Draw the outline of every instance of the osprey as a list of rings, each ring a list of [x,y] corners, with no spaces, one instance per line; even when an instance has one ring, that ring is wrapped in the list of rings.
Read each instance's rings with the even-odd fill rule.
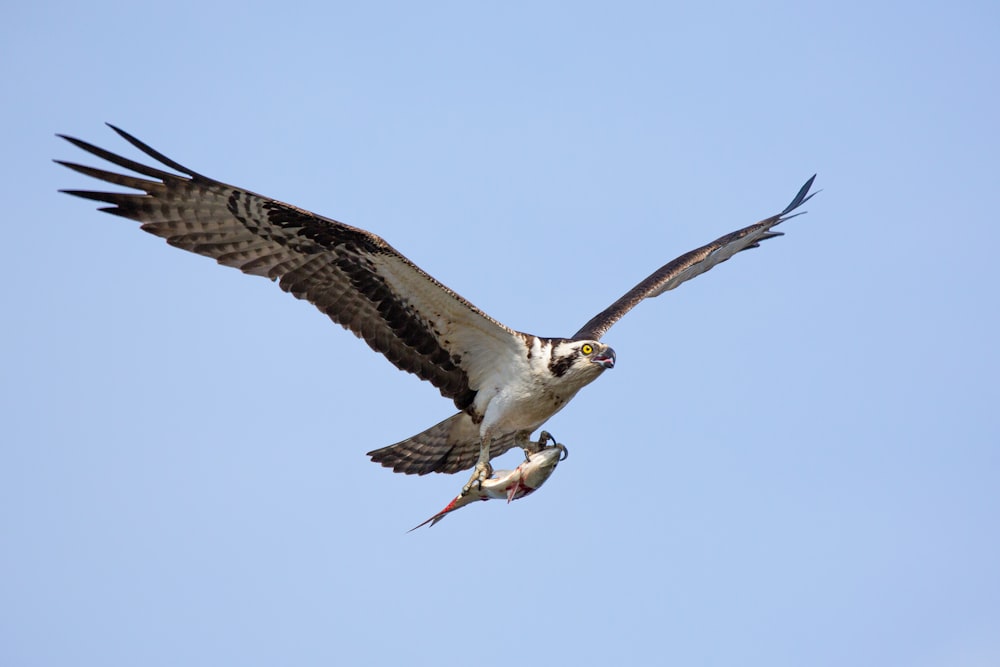
[[[642,300],[660,295],[762,241],[782,234],[771,230],[810,198],[811,177],[783,211],[685,254],[661,267],[567,338],[545,338],[513,330],[494,319],[433,278],[375,234],[201,175],[175,162],[124,131],[110,125],[126,141],[177,174],[136,162],[75,138],[59,135],[78,148],[146,178],[56,160],[69,169],[142,194],[64,189],[67,194],[111,204],[101,210],[140,222],[142,230],[164,238],[168,244],[215,259],[218,263],[276,281],[283,290],[310,302],[400,368],[430,382],[457,407],[459,413],[404,441],[368,453],[372,460],[404,474],[451,473],[475,467],[463,494],[490,477],[490,460],[517,445],[532,453],[541,447],[530,435],[570,401],[578,391],[615,365],[615,351],[600,340],[610,327]]]

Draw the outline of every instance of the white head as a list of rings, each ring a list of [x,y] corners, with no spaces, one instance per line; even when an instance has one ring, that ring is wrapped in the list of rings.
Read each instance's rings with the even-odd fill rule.
[[[581,386],[589,383],[598,377],[603,371],[614,367],[616,358],[614,350],[609,346],[595,340],[563,340],[553,341],[553,348],[548,367],[553,376]]]

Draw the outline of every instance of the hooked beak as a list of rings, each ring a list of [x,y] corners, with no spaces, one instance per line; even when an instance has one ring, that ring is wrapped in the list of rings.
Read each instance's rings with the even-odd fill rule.
[[[593,357],[592,361],[600,365],[604,369],[610,369],[614,367],[616,359],[615,351],[609,347],[601,354]]]

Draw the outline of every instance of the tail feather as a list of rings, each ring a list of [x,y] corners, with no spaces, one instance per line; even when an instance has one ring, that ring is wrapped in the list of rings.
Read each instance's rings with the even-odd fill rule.
[[[395,444],[368,452],[372,461],[401,473],[423,475],[433,472],[453,473],[473,467],[478,460],[480,448],[479,428],[467,413],[461,412],[412,437]],[[501,455],[514,446],[514,436],[510,435],[491,442],[490,451],[491,458]]]

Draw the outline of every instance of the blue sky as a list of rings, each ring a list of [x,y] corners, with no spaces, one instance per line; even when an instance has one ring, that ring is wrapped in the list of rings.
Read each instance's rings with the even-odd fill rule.
[[[2,30],[6,279],[0,287],[6,319],[0,392],[4,430],[0,471],[0,663],[7,665],[506,665],[510,664],[887,665],[994,665],[1000,662],[1000,491],[996,184],[1000,150],[996,3],[774,3],[689,6],[660,3],[112,3],[99,1],[8,7]],[[67,133],[135,157],[103,122],[111,121],[197,171],[374,231],[477,306],[516,329],[566,336],[655,268],[687,250],[780,210],[814,171],[821,191],[776,239],[633,311],[607,334],[619,363],[546,425],[571,451],[544,489],[524,501],[473,505],[430,529],[404,532],[443,507],[465,477],[404,478],[369,463],[363,453],[421,431],[453,411],[431,386],[396,370],[354,337],[270,284],[178,250],[55,190],[94,184],[49,162],[86,156],[53,135]]]

